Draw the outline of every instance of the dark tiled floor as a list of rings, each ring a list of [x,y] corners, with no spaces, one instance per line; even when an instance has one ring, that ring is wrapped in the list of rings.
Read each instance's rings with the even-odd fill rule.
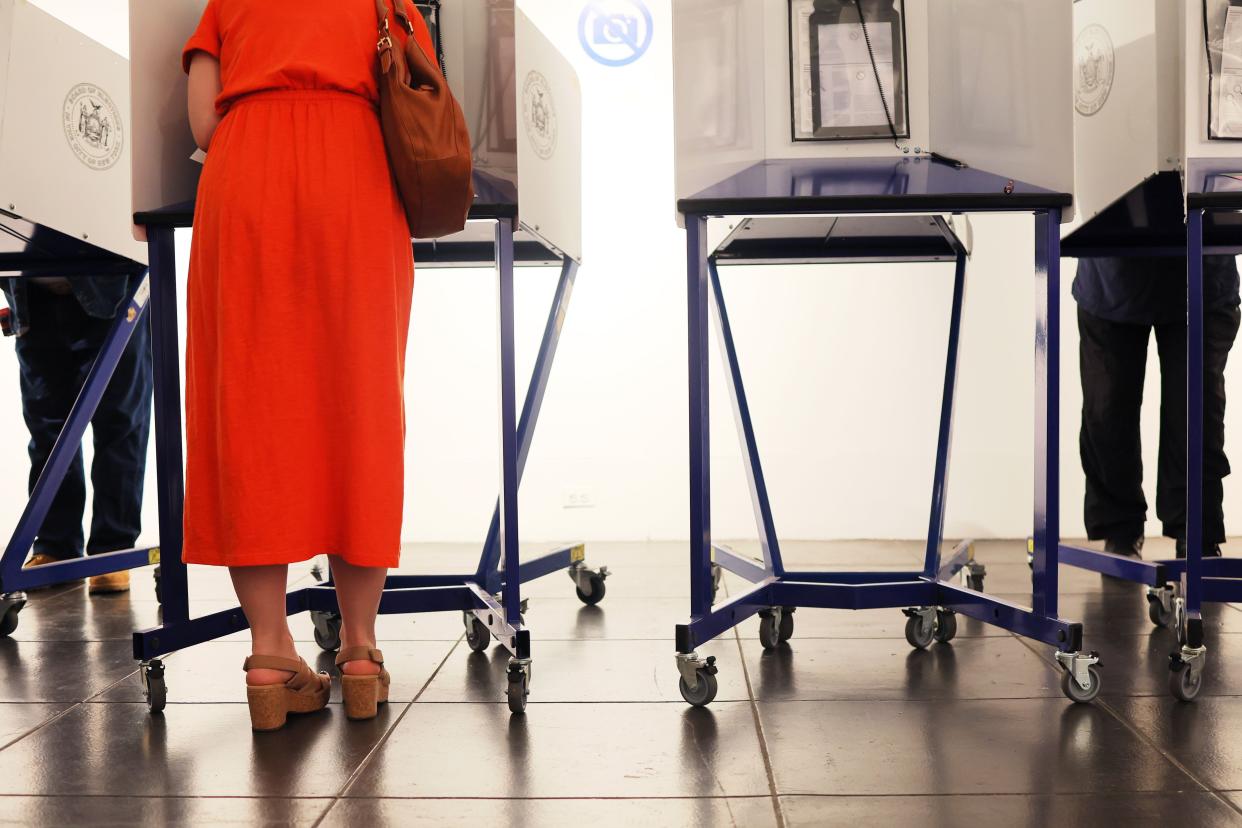
[[[162,717],[148,715],[130,652],[130,633],[160,623],[149,574],[140,571],[130,596],[89,598],[78,585],[35,595],[12,639],[0,642],[0,824],[518,825],[669,826],[1166,824],[1242,826],[1242,609],[1214,606],[1205,613],[1212,669],[1202,698],[1194,706],[1173,703],[1165,688],[1172,635],[1149,624],[1142,589],[1071,569],[1061,571],[1061,615],[1086,624],[1087,644],[1104,657],[1105,693],[1093,707],[1074,707],[1062,698],[1050,650],[966,619],[954,643],[911,652],[898,610],[797,612],[795,639],[777,652],[762,651],[754,619],[701,650],[718,658],[720,693],[709,710],[691,710],[679,699],[671,632],[689,608],[684,544],[597,544],[587,554],[614,572],[602,606],[584,608],[560,572],[527,588],[536,657],[530,709],[525,717],[510,717],[503,700],[505,656],[495,648],[477,655],[464,646],[460,617],[449,613],[381,618],[381,643],[394,673],[393,701],[373,723],[347,723],[335,695],[327,712],[297,719],[280,733],[255,735],[248,728],[240,664],[249,649],[245,633],[175,654],[166,662],[170,704]],[[921,550],[913,543],[786,543],[790,568],[919,569]],[[991,591],[1025,603],[1030,579],[1021,542],[979,544]],[[408,550],[404,572],[469,571],[476,553],[467,546],[420,546]],[[195,614],[231,606],[227,574],[197,568],[191,576]],[[315,647],[308,618],[296,617],[292,629],[307,660],[329,670],[332,659]],[[290,580],[309,584],[308,566],[295,567]],[[747,586],[730,575],[726,591]]]

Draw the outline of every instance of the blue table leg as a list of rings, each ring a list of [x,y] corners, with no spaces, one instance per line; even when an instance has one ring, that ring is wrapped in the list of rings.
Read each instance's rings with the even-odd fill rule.
[[[151,327],[153,355],[158,514],[161,549],[160,561],[163,622],[167,626],[189,620],[187,568],[182,560],[184,479],[177,291],[174,229],[148,227],[151,281]]]
[[[1060,277],[1060,209],[1036,213],[1035,225],[1036,319],[1035,412],[1035,486],[1033,584],[1032,607],[1036,614],[1049,618],[1056,617],[1058,610],[1059,485]]]
[[[1185,605],[1188,621],[1200,619],[1202,593],[1203,509],[1204,335],[1203,245],[1203,210],[1191,210],[1188,216],[1187,262],[1188,266],[1187,341],[1187,479]],[[1190,646],[1198,646],[1200,642],[1193,642]]]
[[[518,505],[518,459],[515,370],[514,291],[514,220],[506,219],[496,222],[496,269],[498,281],[498,295],[500,435],[501,455],[499,509],[499,543],[506,572],[520,572]],[[511,577],[502,587],[507,624],[517,629],[520,625],[520,579]]]
[[[709,306],[709,284],[707,264],[707,220],[704,216],[686,215],[687,260],[689,451],[691,614],[695,618],[710,613],[712,602],[710,496],[709,370],[708,353]]]
[[[754,430],[720,278],[716,262],[712,257],[707,263],[716,314],[719,347],[726,366],[728,382],[738,433],[747,462],[746,471],[761,544],[766,573],[781,577],[785,572]]]
[[[934,474],[931,510],[925,559],[924,576],[929,579],[938,579],[940,571],[940,551],[943,540],[947,491],[947,479],[952,437],[955,394],[962,311],[964,299],[966,255],[960,250],[956,260],[945,376]]]

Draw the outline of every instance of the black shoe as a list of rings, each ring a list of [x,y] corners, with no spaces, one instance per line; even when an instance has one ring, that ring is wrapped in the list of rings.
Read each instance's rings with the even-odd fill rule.
[[[1124,540],[1110,539],[1106,541],[1104,551],[1108,553],[1142,560],[1141,550],[1144,544],[1144,538],[1140,537],[1139,538],[1130,540]]]
[[[1210,544],[1203,549],[1202,557],[1207,558],[1212,557],[1217,558],[1222,557],[1222,552],[1219,544]],[[1186,541],[1182,538],[1178,538],[1176,542],[1176,555],[1177,559],[1186,559]]]

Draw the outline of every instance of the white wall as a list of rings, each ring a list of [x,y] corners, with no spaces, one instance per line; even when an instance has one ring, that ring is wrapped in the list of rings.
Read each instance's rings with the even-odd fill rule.
[[[527,539],[669,539],[686,535],[685,293],[682,236],[671,220],[672,174],[667,8],[652,2],[657,38],[643,60],[615,70],[592,63],[576,44],[576,7],[555,36],[568,38],[586,98],[587,189],[586,252],[522,493],[522,530]],[[726,271],[724,278],[779,529],[788,538],[915,538],[926,530],[952,274],[950,264],[897,267],[751,268]],[[976,250],[969,272],[947,534],[1014,538],[1029,533],[1032,480],[1033,260],[1030,217],[981,217],[976,220]],[[410,420],[406,536],[412,540],[480,540],[493,504],[496,474],[494,292],[490,271],[421,271],[417,275],[408,387]],[[714,518],[720,537],[754,537],[755,531],[722,374],[713,373]],[[1077,456],[1078,383],[1076,325],[1069,289],[1074,263],[1066,261],[1063,282],[1062,506],[1064,534],[1080,535],[1083,483]],[[12,341],[0,345],[0,527],[12,527],[24,503],[25,436],[20,414]],[[530,370],[556,272],[520,271],[518,293],[519,377]],[[1155,469],[1158,392],[1153,345],[1144,415],[1145,465]],[[1242,481],[1226,484],[1228,528],[1242,533]],[[72,11],[124,3],[39,2]],[[1242,369],[1230,372],[1230,394],[1242,401]],[[1229,409],[1231,439],[1242,420],[1242,402]],[[154,487],[149,485],[147,525],[154,527]],[[124,18],[96,16],[121,31]],[[585,495],[591,508],[565,508]],[[1242,464],[1242,441],[1229,443]],[[183,264],[188,237],[179,238]]]

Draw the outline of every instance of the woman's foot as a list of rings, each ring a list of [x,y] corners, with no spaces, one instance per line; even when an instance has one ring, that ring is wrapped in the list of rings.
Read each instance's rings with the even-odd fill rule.
[[[383,654],[373,647],[358,646],[342,648],[335,661],[342,673],[342,695],[347,719],[362,720],[374,718],[378,713],[378,705],[387,703],[392,676],[384,668]]]
[[[325,708],[330,694],[331,678],[327,673],[316,673],[300,658],[296,660],[277,656],[252,655],[242,664],[247,673],[247,698],[254,731],[271,731],[283,727],[289,714],[310,713]]]

